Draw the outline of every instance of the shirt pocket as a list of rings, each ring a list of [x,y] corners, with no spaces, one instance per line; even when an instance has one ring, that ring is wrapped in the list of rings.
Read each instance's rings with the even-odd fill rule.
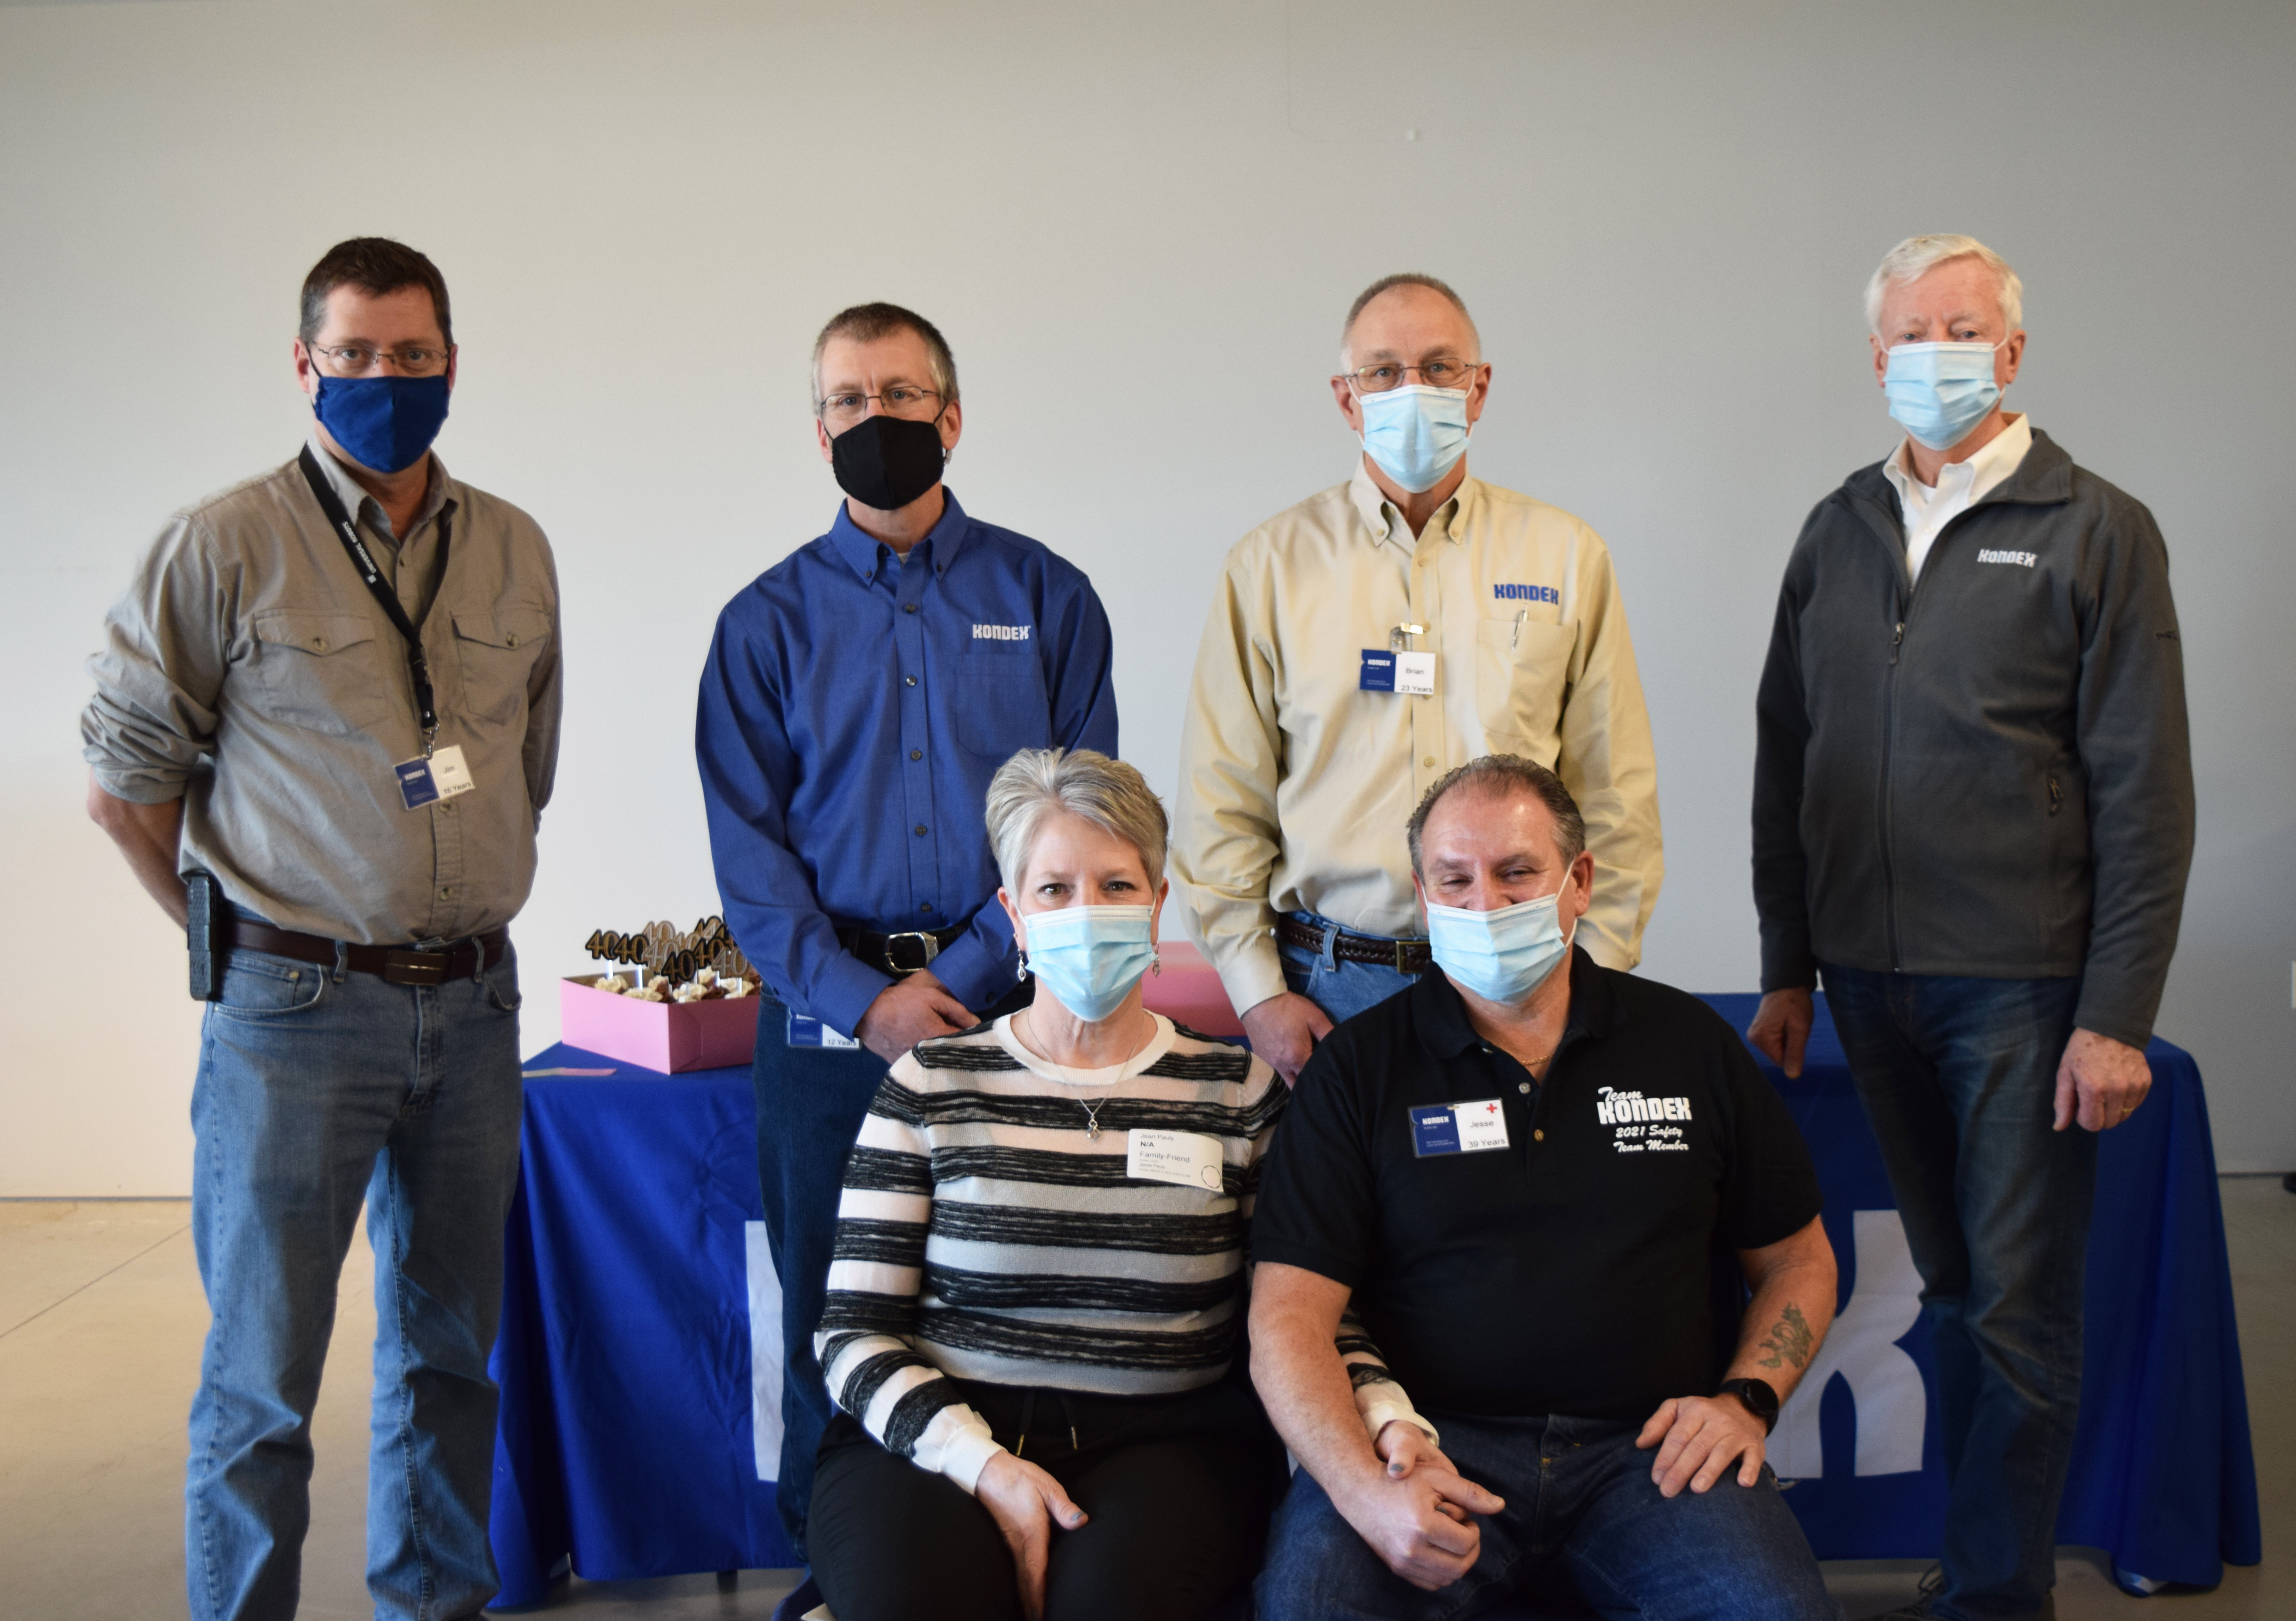
[[[1516,744],[1515,752],[1536,757],[1548,749],[1558,730],[1561,707],[1577,638],[1577,626],[1517,620],[1513,615],[1480,621],[1476,674],[1477,712],[1491,746],[1496,752],[1502,744]]]
[[[532,670],[551,635],[551,621],[546,610],[533,605],[506,604],[489,610],[458,611],[452,614],[463,672],[462,719],[494,726],[513,726],[523,714]]]
[[[258,647],[258,670],[266,717],[323,733],[341,736],[369,732],[390,718],[395,687],[383,660],[384,648],[372,620],[363,613],[280,608],[258,612],[252,625]]]
[[[1021,749],[1047,747],[1052,742],[1043,668],[1031,652],[969,652],[958,658],[953,696],[955,736],[961,745],[972,753],[1001,762]]]

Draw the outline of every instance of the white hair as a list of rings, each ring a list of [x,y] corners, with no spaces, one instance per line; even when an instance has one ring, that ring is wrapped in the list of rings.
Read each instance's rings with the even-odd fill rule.
[[[1922,235],[1906,238],[1886,254],[1866,285],[1864,311],[1870,330],[1879,337],[1883,301],[1890,287],[1911,283],[1942,263],[1962,258],[1976,258],[1994,272],[1998,283],[2000,309],[2006,333],[2020,330],[2022,320],[2022,284],[2016,272],[2000,255],[1972,237],[1958,235]]]
[[[1017,895],[1043,819],[1055,810],[1074,815],[1132,844],[1140,856],[1152,893],[1162,885],[1169,827],[1160,802],[1136,767],[1089,749],[1054,748],[1016,752],[996,773],[986,795],[985,825],[1004,887]]]

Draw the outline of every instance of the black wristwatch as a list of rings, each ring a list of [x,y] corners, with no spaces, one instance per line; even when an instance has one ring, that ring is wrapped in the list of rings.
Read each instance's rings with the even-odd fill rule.
[[[1766,1434],[1774,1430],[1780,1412],[1780,1401],[1774,1388],[1764,1380],[1748,1378],[1728,1379],[1718,1385],[1718,1395],[1735,1395],[1751,1413],[1765,1423]]]

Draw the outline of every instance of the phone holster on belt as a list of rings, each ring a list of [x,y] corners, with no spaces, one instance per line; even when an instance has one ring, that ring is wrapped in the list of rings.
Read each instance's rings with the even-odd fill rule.
[[[189,992],[193,1000],[211,1002],[218,998],[227,953],[219,934],[226,904],[213,874],[202,869],[193,869],[184,875],[187,902],[186,940],[189,963]]]

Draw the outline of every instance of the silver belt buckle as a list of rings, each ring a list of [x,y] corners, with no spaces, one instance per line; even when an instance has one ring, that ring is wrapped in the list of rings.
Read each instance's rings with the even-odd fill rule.
[[[922,931],[907,931],[887,934],[884,951],[885,966],[888,971],[898,974],[921,970],[931,964],[941,951],[940,942],[933,933]],[[904,967],[894,960],[894,943],[903,940],[915,940],[922,942],[922,962],[914,969]]]

